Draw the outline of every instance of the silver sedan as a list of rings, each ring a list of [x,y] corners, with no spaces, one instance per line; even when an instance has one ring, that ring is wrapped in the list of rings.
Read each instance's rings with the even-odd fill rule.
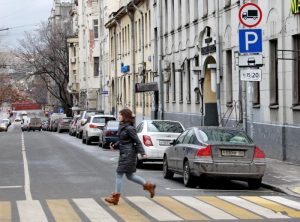
[[[266,168],[265,155],[263,151],[255,145],[251,139],[243,131],[233,128],[207,127],[193,127],[182,133],[177,139],[173,141],[172,146],[167,148],[164,154],[163,171],[164,178],[171,179],[175,173],[183,175],[184,186],[193,186],[196,182],[200,182],[205,176],[218,177],[224,177],[230,179],[234,179],[247,181],[250,188],[255,189],[259,188]]]

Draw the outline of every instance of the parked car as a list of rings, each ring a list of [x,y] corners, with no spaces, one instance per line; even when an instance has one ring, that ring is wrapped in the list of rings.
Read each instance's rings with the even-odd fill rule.
[[[182,133],[177,139],[173,141],[172,146],[168,147],[164,153],[163,172],[164,178],[171,179],[175,173],[183,175],[184,186],[193,186],[195,182],[201,182],[205,176],[218,177],[247,181],[250,188],[254,189],[259,188],[266,168],[265,153],[255,145],[253,141],[249,138],[245,132],[234,128],[206,127],[193,127]]]
[[[157,161],[163,162],[163,156],[165,149],[169,146],[171,142],[179,136],[184,130],[184,128],[181,123],[177,121],[161,120],[143,120],[137,127],[137,133],[140,140],[143,146],[147,156],[147,160],[138,155],[138,162],[137,160],[138,167],[142,166],[143,162],[148,161],[152,162]]]
[[[86,111],[81,111],[79,115],[80,115],[80,117],[76,124],[76,137],[80,139],[82,139],[83,127],[84,124],[88,118],[88,117],[98,114],[104,114],[103,111],[97,110],[84,110]]]
[[[11,120],[9,119],[2,119],[3,122],[7,123],[7,127],[9,127],[11,124]]]
[[[60,113],[53,113],[50,117],[49,125],[48,130],[51,131],[57,131],[57,123],[59,123],[55,120],[59,119],[67,117],[66,116],[66,114]]]
[[[21,130],[24,131],[28,131],[29,124],[29,120],[30,118],[26,116],[24,116],[21,123]]]
[[[30,119],[29,117],[28,131],[34,130],[33,131],[37,130],[41,131],[42,127],[42,123],[41,118],[35,117],[31,117]]]
[[[93,115],[95,116],[90,116],[84,124],[83,127],[82,139],[82,143],[86,143],[88,145],[92,144],[90,143],[93,142],[99,142],[99,138],[100,132],[106,124],[107,122],[112,120],[116,120],[116,118],[114,116],[110,115]]]
[[[74,116],[69,126],[69,135],[74,136],[76,136],[76,126],[78,119],[79,121],[80,115],[76,115],[78,116]]]
[[[66,118],[59,119],[58,124],[57,131],[58,133],[62,133],[64,131],[69,131],[69,126],[72,120],[72,118],[70,117],[64,117]]]
[[[105,148],[109,146],[110,143],[114,143],[118,140],[118,136],[117,134],[119,126],[119,121],[108,121],[107,123],[100,132],[99,139],[99,147]]]
[[[0,120],[0,132],[7,132],[8,128],[8,126],[7,122],[6,122],[2,120]]]

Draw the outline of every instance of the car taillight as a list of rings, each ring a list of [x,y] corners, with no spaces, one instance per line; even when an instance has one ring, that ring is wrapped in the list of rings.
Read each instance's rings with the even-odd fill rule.
[[[98,128],[98,126],[93,124],[91,124],[90,123],[89,128],[94,128],[92,129]]]
[[[255,149],[254,158],[256,159],[260,159],[265,158],[265,154],[260,148],[256,147]]]
[[[212,153],[211,149],[211,145],[207,145],[205,148],[201,148],[197,151],[196,156],[199,157],[210,157]]]
[[[148,146],[153,146],[153,144],[150,136],[144,135],[143,136],[143,142],[145,146],[150,147]]]

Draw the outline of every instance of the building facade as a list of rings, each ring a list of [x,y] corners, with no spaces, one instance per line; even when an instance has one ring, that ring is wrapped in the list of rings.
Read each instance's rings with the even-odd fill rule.
[[[153,75],[153,57],[151,45],[151,14],[153,5],[152,1],[120,1],[120,8],[116,12],[111,14],[105,28],[109,28],[109,37],[110,41],[109,48],[109,60],[110,90],[109,105],[111,112],[116,114],[119,110],[125,107],[131,108],[136,115],[137,121],[151,118],[151,111],[154,105],[153,100],[154,95],[153,91],[144,89],[136,90],[137,83],[144,88],[148,84],[154,82]]]
[[[299,109],[300,87],[299,77],[300,73],[299,63],[300,16],[292,1],[269,0],[265,1],[244,1],[228,0],[224,1],[170,0],[156,2],[154,9],[154,17],[152,33],[154,33],[153,42],[158,38],[158,46],[153,48],[155,60],[160,61],[156,69],[159,74],[160,92],[160,117],[166,119],[179,120],[187,127],[198,125],[211,125],[244,126],[253,137],[256,143],[265,149],[268,157],[291,161],[300,161],[300,157],[296,155],[299,151],[300,115]],[[263,46],[264,66],[262,67],[263,77],[261,82],[253,83],[253,88],[240,80],[238,63],[239,49],[238,31],[241,27],[237,18],[240,7],[247,2],[255,2],[262,8],[263,20],[259,28],[263,28]],[[154,35],[158,30],[158,36]],[[252,90],[252,94],[246,93]]]

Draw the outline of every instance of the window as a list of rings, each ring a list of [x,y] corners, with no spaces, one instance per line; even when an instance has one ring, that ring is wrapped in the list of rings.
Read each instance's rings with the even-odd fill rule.
[[[98,21],[96,18],[94,21],[93,19],[93,23],[94,37],[96,39],[98,39],[99,35],[98,29],[99,31],[98,26]]]
[[[182,17],[181,19],[182,16],[182,12],[181,14],[182,10],[182,0],[178,0],[178,28],[180,28],[182,24],[181,21]]]
[[[206,17],[207,17],[208,13],[208,0],[203,0],[203,15],[201,16]]]
[[[142,123],[138,125],[136,131],[138,132],[136,133],[141,133],[143,129],[144,125],[144,123]]]
[[[278,105],[278,69],[277,50],[277,39],[275,39],[270,41],[270,63],[269,61],[270,67],[270,106]]]
[[[191,103],[191,60],[189,60],[191,59],[187,60],[186,69],[187,87],[187,103]]]
[[[146,47],[148,43],[148,16],[146,12],[144,16],[145,19],[144,24],[145,22],[145,27],[144,31],[145,29],[145,35],[144,37],[145,39],[144,38],[145,44]]]
[[[165,33],[168,33],[168,0],[165,0]]]
[[[294,55],[293,74],[293,93],[294,91],[293,100],[293,105],[300,105],[300,35],[296,35],[294,36],[293,37],[293,43]]]
[[[260,104],[260,82],[253,82],[253,105],[256,106]]]
[[[125,53],[125,30],[123,27],[122,31],[121,35],[122,33],[122,53],[121,51],[123,57]]]
[[[99,76],[99,57],[94,57],[94,76]]]
[[[183,133],[177,138],[176,143],[177,144],[182,144],[185,137],[188,132],[189,131],[186,131]]]
[[[174,0],[171,0],[171,29],[173,32],[174,28],[174,21],[175,17],[174,10],[175,10],[174,5]]]
[[[141,38],[141,29],[142,31],[141,25],[141,21],[139,18],[138,22],[139,30],[139,50],[141,50],[142,39]]]
[[[165,121],[150,121],[148,122],[147,131],[150,132],[156,132],[173,133],[182,133],[183,131],[183,129],[180,123],[179,122]]]
[[[130,53],[130,46],[131,42],[130,44],[131,37],[130,36],[131,30],[130,32],[130,27],[128,24],[127,28],[128,30],[128,34],[127,32],[128,36],[128,53]]]
[[[200,104],[200,92],[196,92],[195,90],[195,104]],[[194,57],[194,61],[195,67],[199,67],[200,66],[199,59],[199,55],[197,55]],[[200,80],[196,79],[197,83],[197,85],[199,85],[199,81]],[[198,76],[197,77],[198,79]]]
[[[169,99],[170,89],[170,85],[168,82],[166,85],[165,83],[166,89],[166,93],[165,94],[166,98],[164,99],[166,99],[166,103],[169,103]]]
[[[183,141],[183,144],[189,144],[189,142],[193,134],[193,130],[189,130]]]
[[[227,50],[226,53],[226,104],[228,105],[232,105],[233,95],[232,96],[233,92],[232,81],[233,83],[232,74],[232,50]]]
[[[150,9],[148,14],[149,16],[149,24],[148,28],[149,26],[149,32],[148,30],[149,36],[149,45],[151,45],[151,32],[152,34],[151,29],[151,12]]]
[[[137,22],[136,20],[134,29],[135,31],[135,49],[137,52],[138,46],[138,34],[137,36],[138,30]]]
[[[237,144],[235,143],[242,144],[250,144],[253,142],[243,131],[222,129],[204,129],[198,131],[200,137],[203,141],[204,142],[209,142],[207,143],[213,142],[232,143]]]
[[[190,0],[186,0],[186,17],[185,15],[186,19],[186,24],[189,24],[190,22]]]
[[[179,103],[183,103],[183,73],[181,70],[180,75],[180,82],[179,80],[180,84],[180,90]]]
[[[199,5],[198,1],[200,0],[194,0],[194,21],[198,20],[198,14],[199,6],[198,3]]]
[[[175,63],[172,63],[171,68],[171,78],[172,84],[171,82],[172,88],[172,102],[175,103],[176,101],[176,76],[175,67]]]

